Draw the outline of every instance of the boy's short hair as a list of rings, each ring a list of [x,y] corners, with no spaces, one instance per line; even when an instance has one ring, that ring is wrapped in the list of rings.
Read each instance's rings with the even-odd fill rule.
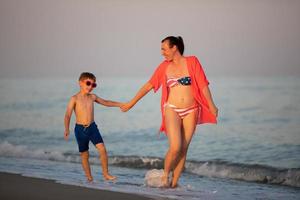
[[[96,82],[96,78],[95,75],[89,72],[85,72],[81,73],[81,74],[79,78],[79,81],[84,81],[82,80],[90,79]]]

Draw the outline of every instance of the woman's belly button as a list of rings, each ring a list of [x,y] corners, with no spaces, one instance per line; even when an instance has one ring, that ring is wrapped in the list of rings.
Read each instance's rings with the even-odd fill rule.
[[[186,98],[182,97],[179,99],[180,103],[185,103],[185,99]]]
[[[179,88],[173,88],[169,93],[168,98],[168,102],[170,103],[179,104],[183,106],[187,106],[188,105],[193,104],[194,100],[193,96],[190,90],[187,90],[190,88],[181,88],[177,87]]]
[[[174,97],[168,98],[168,102],[177,106],[182,107],[190,106],[190,105],[194,104],[194,100],[195,101],[193,98],[187,97],[178,97],[172,96]]]

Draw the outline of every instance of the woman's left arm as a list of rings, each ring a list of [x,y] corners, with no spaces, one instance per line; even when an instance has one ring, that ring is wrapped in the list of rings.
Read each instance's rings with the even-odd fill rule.
[[[212,113],[217,117],[218,115],[218,109],[215,105],[213,101],[211,93],[209,88],[208,85],[204,87],[203,87],[202,91],[208,103],[209,109],[211,112]]]
[[[207,79],[201,64],[200,63],[197,57],[193,57],[193,64],[195,72],[196,80],[197,84],[199,88],[202,92],[206,99],[207,100],[210,112],[214,114],[217,118],[218,114],[218,109],[215,105],[213,101],[213,99],[210,90],[208,86],[209,85],[209,81]]]

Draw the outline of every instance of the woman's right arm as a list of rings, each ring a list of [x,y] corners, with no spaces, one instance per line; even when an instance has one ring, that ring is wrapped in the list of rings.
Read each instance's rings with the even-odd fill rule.
[[[138,101],[150,91],[153,87],[153,85],[149,82],[148,82],[142,86],[137,93],[134,98],[130,101],[122,105],[121,108],[122,111],[125,112],[132,108]]]
[[[153,88],[155,93],[160,87],[162,83],[162,78],[164,74],[164,70],[167,63],[164,61],[157,67],[155,71],[151,77],[148,82],[143,85],[132,100],[127,103],[126,103],[121,106],[121,110],[124,112],[128,111],[131,108],[144,96]]]

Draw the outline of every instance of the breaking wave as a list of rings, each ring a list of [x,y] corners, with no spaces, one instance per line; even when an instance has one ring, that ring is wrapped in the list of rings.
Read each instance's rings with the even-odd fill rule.
[[[211,161],[187,161],[185,167],[185,172],[201,176],[209,177],[224,178],[246,181],[270,184],[274,184],[297,187],[300,187],[300,168],[277,168],[263,165],[234,163],[217,160],[213,160]],[[80,163],[80,157],[78,153],[72,153],[56,151],[47,151],[40,149],[31,150],[27,146],[10,144],[7,141],[0,143],[0,156],[4,157],[27,158],[43,160]],[[110,156],[109,160],[109,164],[121,167],[147,169],[159,169],[163,168],[163,159],[158,157],[128,156]],[[98,164],[99,162],[98,157],[94,156],[90,156],[90,164]]]

